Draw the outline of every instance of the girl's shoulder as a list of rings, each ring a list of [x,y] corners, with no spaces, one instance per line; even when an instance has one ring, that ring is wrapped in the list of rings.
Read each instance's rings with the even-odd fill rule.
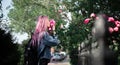
[[[43,33],[43,37],[49,36],[49,33],[47,31]]]

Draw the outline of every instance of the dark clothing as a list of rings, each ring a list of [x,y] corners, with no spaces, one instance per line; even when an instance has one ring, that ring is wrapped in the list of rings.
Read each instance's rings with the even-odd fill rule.
[[[38,55],[37,51],[37,47],[34,47],[34,49],[31,45],[31,38],[25,48],[24,57],[24,65],[38,65],[38,60],[37,53]]]
[[[48,64],[50,61],[50,59],[48,59],[42,58],[44,59],[40,59],[39,64],[40,65],[48,65]]]
[[[42,63],[42,65],[45,64],[46,65],[48,64],[48,62],[46,59],[50,60],[52,56],[51,55],[51,50],[50,52],[51,46],[57,46],[60,42],[55,35],[54,37],[50,35],[48,34],[50,33],[46,32],[45,33],[43,37],[40,42],[38,49],[38,53],[39,63]],[[43,60],[43,64],[42,62]],[[45,60],[46,60],[46,61],[45,62]],[[47,64],[46,64],[46,63],[47,63]]]

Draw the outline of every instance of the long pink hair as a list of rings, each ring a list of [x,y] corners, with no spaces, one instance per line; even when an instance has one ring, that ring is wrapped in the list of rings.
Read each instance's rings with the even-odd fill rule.
[[[35,41],[33,41],[33,46],[34,44],[37,45],[35,43],[37,39],[38,40],[40,41],[42,38],[44,34],[48,27],[49,18],[46,16],[39,16],[38,19],[34,33],[32,36],[32,40],[33,38]]]

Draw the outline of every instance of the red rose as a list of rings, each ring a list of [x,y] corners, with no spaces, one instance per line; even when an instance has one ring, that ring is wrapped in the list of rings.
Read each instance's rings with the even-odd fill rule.
[[[113,17],[109,17],[108,20],[110,22],[114,22],[114,18]]]
[[[115,25],[118,27],[120,27],[120,22],[119,21],[115,21]]]
[[[114,31],[112,27],[109,27],[109,32],[112,33]]]
[[[84,24],[88,24],[90,20],[90,18],[88,18],[84,20]]]
[[[51,19],[50,22],[50,26],[54,26],[55,24],[55,23],[54,19]]]
[[[120,24],[115,25],[118,27],[120,27]]]
[[[117,32],[119,29],[118,27],[115,27],[114,30],[115,31]]]

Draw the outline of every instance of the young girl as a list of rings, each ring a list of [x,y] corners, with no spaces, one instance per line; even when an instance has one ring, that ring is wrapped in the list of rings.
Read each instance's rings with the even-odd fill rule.
[[[51,51],[50,50],[52,46],[55,46],[59,44],[59,41],[56,36],[53,36],[48,33],[48,29],[50,26],[49,18],[46,16],[39,16],[35,30],[33,37],[35,40],[39,40],[39,43],[37,44],[38,46],[38,56],[39,62],[38,60],[38,65],[48,65],[49,61],[50,63],[51,55]]]

